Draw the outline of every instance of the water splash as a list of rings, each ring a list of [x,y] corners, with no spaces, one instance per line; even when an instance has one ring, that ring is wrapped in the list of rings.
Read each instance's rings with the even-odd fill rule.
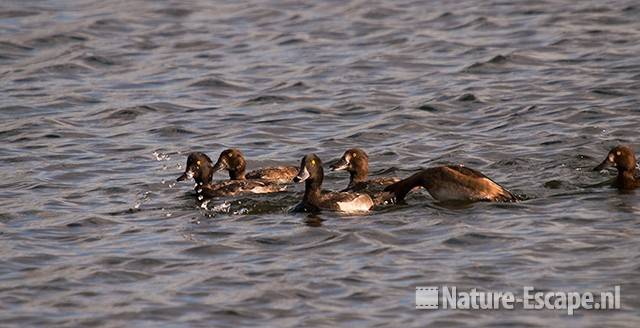
[[[159,161],[166,161],[170,160],[170,156],[168,154],[159,152],[157,151],[155,151],[152,153],[156,160]]]
[[[226,201],[224,203],[214,206],[211,210],[218,213],[228,213],[232,204]]]
[[[139,209],[141,205],[142,205],[150,200],[150,197],[151,191],[145,191],[135,200],[133,208],[134,207],[135,209]]]

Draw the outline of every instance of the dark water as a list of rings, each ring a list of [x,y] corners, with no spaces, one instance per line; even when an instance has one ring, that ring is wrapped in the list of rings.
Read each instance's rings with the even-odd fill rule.
[[[640,120],[640,4],[636,1],[321,1],[304,4],[294,1],[40,1],[4,0],[0,5],[0,316],[2,326],[279,326],[385,326],[400,327],[445,326],[637,326],[640,321],[640,255],[639,193],[623,194],[597,184],[614,175],[590,171],[613,145],[624,142],[639,150],[637,137]],[[423,192],[408,198],[408,204],[357,217],[326,213],[313,217],[284,213],[300,197],[301,185],[279,195],[213,200],[207,209],[199,208],[187,183],[174,184],[189,151],[204,151],[213,157],[230,145],[242,149],[253,167],[277,164],[296,164],[305,153],[316,152],[326,161],[337,158],[346,148],[357,146],[369,151],[372,172],[405,177],[417,168],[444,163],[462,163],[478,169],[530,200],[515,204],[477,204],[459,208],[443,207]],[[572,318],[559,311],[475,311],[415,310],[414,287],[446,285],[492,291],[519,291],[525,285],[545,290],[600,291],[622,286],[621,311],[579,311]],[[328,174],[324,187],[335,190],[347,184],[345,174]]]

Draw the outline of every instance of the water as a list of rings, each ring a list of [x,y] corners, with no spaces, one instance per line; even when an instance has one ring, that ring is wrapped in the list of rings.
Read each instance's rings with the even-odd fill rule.
[[[635,1],[481,1],[330,1],[302,3],[295,1],[34,1],[4,0],[0,6],[0,314],[2,326],[264,326],[497,326],[638,326],[639,314],[640,205],[638,193],[624,194],[597,184],[612,178],[614,173],[591,172],[614,144],[625,143],[640,151],[637,135],[640,118],[640,5]],[[360,217],[326,213],[315,216],[285,214],[301,195],[300,184],[281,194],[213,200],[206,209],[199,207],[187,183],[175,184],[190,151],[203,151],[214,157],[231,145],[243,150],[251,167],[298,163],[303,154],[315,152],[328,163],[353,146],[368,150],[372,173],[403,177],[422,167],[446,163],[465,163],[529,199],[517,204],[480,203],[464,207],[442,206],[422,192],[409,197],[407,205],[388,208]],[[578,311],[572,318],[560,311],[455,311],[414,309],[415,286],[443,286],[519,292],[524,285],[544,290],[603,291],[621,285],[623,309],[616,311]],[[326,189],[344,188],[348,176],[333,172],[325,178]]]

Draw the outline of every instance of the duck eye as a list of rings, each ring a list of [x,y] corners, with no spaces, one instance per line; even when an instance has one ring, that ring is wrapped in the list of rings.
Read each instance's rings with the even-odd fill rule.
[[[616,153],[617,156],[620,156],[621,154],[620,150],[619,152],[618,150]]]
[[[229,153],[228,155],[229,157],[233,157],[233,153]]]
[[[198,160],[196,163],[198,165],[202,164],[200,163],[202,162]]]
[[[352,157],[355,157],[353,158],[357,157],[357,153],[352,153]]]
[[[312,166],[313,165],[317,164],[316,163],[316,162],[313,158],[311,161]]]

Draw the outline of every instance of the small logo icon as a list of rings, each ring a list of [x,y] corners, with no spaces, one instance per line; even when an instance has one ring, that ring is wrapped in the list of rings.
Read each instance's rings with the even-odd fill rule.
[[[416,309],[438,309],[438,287],[416,287],[415,301],[416,303]]]

